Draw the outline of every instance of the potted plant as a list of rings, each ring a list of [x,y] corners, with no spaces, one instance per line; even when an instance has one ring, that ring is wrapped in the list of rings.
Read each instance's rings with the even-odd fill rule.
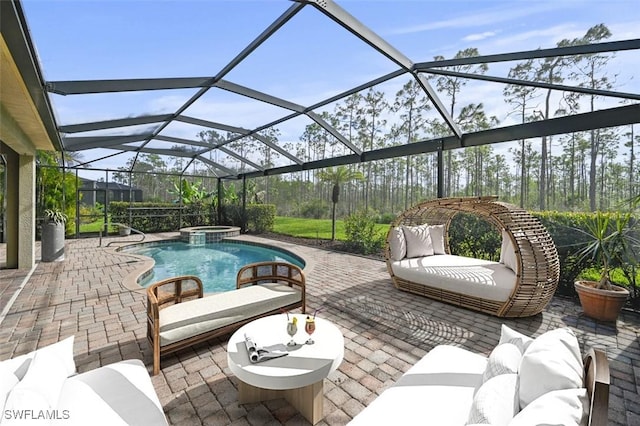
[[[601,265],[600,277],[598,281],[578,280],[573,284],[578,295],[585,315],[601,321],[616,321],[617,318],[629,295],[629,290],[611,282],[611,271],[616,268],[629,269],[635,270],[637,259],[635,253],[638,241],[634,233],[635,220],[631,213],[618,213],[610,215],[599,211],[595,217],[587,222],[585,232],[591,241],[577,253],[580,260],[591,260],[597,262]]]
[[[42,226],[41,249],[41,260],[45,262],[60,261],[64,260],[65,229],[68,218],[65,213],[58,209],[48,209],[44,211],[44,222]]]

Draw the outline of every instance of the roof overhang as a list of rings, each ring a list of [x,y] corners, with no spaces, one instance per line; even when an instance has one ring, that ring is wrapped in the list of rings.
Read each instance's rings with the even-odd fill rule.
[[[36,150],[61,150],[61,144],[47,93],[44,88],[44,82],[29,34],[24,32],[26,25],[20,4],[13,1],[0,1],[0,8],[0,123],[0,140],[20,155],[35,155]]]

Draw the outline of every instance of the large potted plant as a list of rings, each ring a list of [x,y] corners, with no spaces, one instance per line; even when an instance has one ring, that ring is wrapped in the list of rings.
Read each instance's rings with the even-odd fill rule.
[[[41,260],[45,262],[60,261],[64,260],[65,230],[67,219],[67,215],[59,209],[48,209],[44,211],[44,221],[42,226],[41,249]]]
[[[636,222],[631,213],[624,213],[608,214],[599,211],[591,220],[587,221],[585,231],[589,238],[589,242],[578,253],[580,260],[590,259],[601,266],[599,281],[577,280],[574,285],[585,315],[601,321],[616,321],[622,308],[626,302],[629,295],[629,290],[611,282],[611,271],[616,268],[635,271],[637,261],[636,254],[638,243],[634,228]]]

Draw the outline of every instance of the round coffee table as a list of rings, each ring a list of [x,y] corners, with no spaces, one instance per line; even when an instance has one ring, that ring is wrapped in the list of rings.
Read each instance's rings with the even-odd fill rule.
[[[250,361],[245,342],[245,335],[249,336],[258,346],[268,346],[276,344],[287,344],[291,338],[286,332],[287,316],[283,314],[264,317],[253,321],[243,326],[234,333],[229,340],[227,350],[228,367],[240,379],[239,388],[239,403],[243,404],[279,398],[284,398],[293,406],[309,421],[315,425],[323,416],[323,380],[341,364],[344,354],[344,337],[338,328],[328,320],[316,317],[316,329],[312,336],[315,343],[309,345],[304,343],[308,337],[304,330],[306,314],[288,314],[298,318],[298,331],[294,338],[296,346],[286,346],[288,355],[256,363]]]

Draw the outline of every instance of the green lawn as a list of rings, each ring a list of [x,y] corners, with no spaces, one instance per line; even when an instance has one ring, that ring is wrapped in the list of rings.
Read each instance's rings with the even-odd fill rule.
[[[304,218],[276,217],[274,221],[274,232],[276,233],[298,237],[322,239],[330,239],[332,223],[330,219],[312,219]],[[343,220],[336,220],[336,240],[346,240],[344,224]],[[384,236],[389,228],[389,224],[377,224],[376,226]]]

